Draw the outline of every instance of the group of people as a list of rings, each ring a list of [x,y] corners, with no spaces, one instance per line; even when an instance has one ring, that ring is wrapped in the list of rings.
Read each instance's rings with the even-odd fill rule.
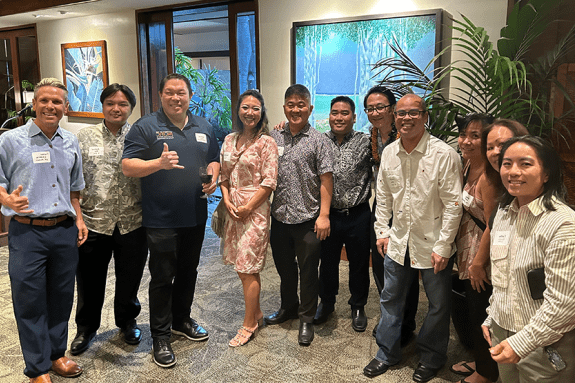
[[[73,135],[58,126],[67,108],[67,88],[57,79],[43,79],[35,88],[35,120],[0,136],[0,201],[3,215],[12,216],[9,231],[9,269],[15,314],[28,377],[31,382],[50,382],[49,370],[66,377],[80,376],[82,369],[65,355],[75,278],[79,295],[75,319],[78,331],[69,349],[72,356],[87,351],[99,328],[109,262],[114,256],[116,280],[113,314],[127,344],[138,344],[143,336],[135,320],[141,309],[137,296],[149,249],[149,304],[153,362],[162,367],[172,367],[177,361],[169,341],[172,332],[194,341],[208,340],[208,332],[190,316],[207,216],[207,201],[200,196],[221,187],[223,262],[234,266],[243,287],[245,310],[243,323],[228,345],[235,348],[249,343],[263,326],[299,319],[298,344],[309,347],[314,338],[314,326],[328,322],[334,310],[339,288],[339,261],[344,244],[349,262],[350,315],[352,328],[360,333],[368,328],[364,307],[368,300],[370,253],[382,314],[373,331],[379,351],[362,372],[374,378],[401,362],[402,349],[414,336],[420,276],[430,307],[416,340],[420,358],[412,380],[429,382],[447,362],[454,263],[466,286],[474,362],[460,362],[449,369],[466,376],[461,382],[530,382],[568,382],[575,374],[575,316],[575,212],[566,204],[560,162],[554,150],[542,139],[527,136],[527,130],[517,122],[476,114],[467,116],[460,126],[459,145],[463,159],[448,145],[429,134],[425,128],[429,116],[423,98],[410,93],[397,101],[390,90],[376,85],[364,97],[364,109],[372,126],[369,135],[354,130],[356,105],[350,97],[338,96],[330,102],[329,131],[321,134],[311,126],[312,100],[307,87],[297,84],[286,89],[283,108],[287,121],[270,130],[264,100],[259,91],[249,90],[239,96],[235,132],[227,136],[220,149],[210,123],[187,110],[193,93],[188,78],[170,73],[159,85],[161,109],[138,120],[132,127],[127,122],[137,99],[127,86],[113,83],[101,93],[104,120]],[[265,317],[260,307],[261,276],[270,244],[280,283],[279,311]],[[376,195],[371,209],[369,203],[374,178]],[[212,177],[208,183],[199,176],[202,168]]]

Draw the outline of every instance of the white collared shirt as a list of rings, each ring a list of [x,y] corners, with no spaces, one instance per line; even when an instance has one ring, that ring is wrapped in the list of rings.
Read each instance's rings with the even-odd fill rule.
[[[516,334],[507,338],[508,344],[522,359],[537,348],[552,344],[560,340],[563,334],[575,329],[575,211],[553,198],[555,211],[547,210],[542,203],[542,196],[526,205],[519,207],[516,198],[509,206],[498,209],[491,232],[491,258],[493,291],[487,311],[489,315],[483,324],[490,327],[494,320],[499,326]],[[543,267],[544,271],[546,288],[543,294],[543,299],[535,300],[531,298],[527,275],[527,271]]]
[[[399,140],[388,145],[382,153],[377,185],[377,201],[375,231],[378,239],[389,237],[388,256],[397,263],[404,265],[406,250],[409,245],[411,267],[421,269],[432,268],[431,259],[432,252],[448,259],[455,251],[454,240],[458,230],[462,212],[461,193],[462,189],[461,164],[459,156],[454,149],[442,141],[432,136],[426,131],[415,148],[411,153],[407,153]],[[388,225],[393,212],[392,228]]]

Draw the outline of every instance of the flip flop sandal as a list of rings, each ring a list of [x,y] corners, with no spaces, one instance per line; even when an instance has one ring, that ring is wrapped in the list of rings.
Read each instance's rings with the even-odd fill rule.
[[[461,375],[466,377],[471,375],[476,371],[468,365],[467,362],[459,362],[461,363],[456,363],[456,364],[449,367],[449,370],[454,373],[457,374]],[[460,366],[468,370],[469,371],[461,371],[455,370],[453,367],[456,366]]]

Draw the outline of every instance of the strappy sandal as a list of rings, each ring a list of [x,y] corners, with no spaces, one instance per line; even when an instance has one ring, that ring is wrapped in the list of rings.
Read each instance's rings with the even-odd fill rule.
[[[467,364],[467,362],[463,361],[458,363],[457,363],[449,367],[450,371],[457,374],[467,377],[471,375],[475,372],[475,369],[474,369]],[[454,369],[455,365],[463,368],[467,370],[468,371],[456,370]]]
[[[238,331],[235,337],[231,340],[230,339],[229,346],[232,347],[237,347],[242,346],[246,344],[253,339],[258,328],[257,324],[256,327],[252,330],[249,329],[244,326],[241,327]],[[247,332],[250,335],[246,335]]]

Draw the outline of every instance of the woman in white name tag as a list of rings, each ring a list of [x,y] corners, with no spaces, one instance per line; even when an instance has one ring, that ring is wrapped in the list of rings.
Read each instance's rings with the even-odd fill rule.
[[[575,377],[575,212],[565,202],[566,193],[562,178],[561,161],[557,153],[551,145],[539,137],[524,136],[508,140],[502,147],[500,157],[500,175],[506,191],[502,198],[491,228],[491,256],[493,292],[483,330],[485,338],[492,347],[490,351],[493,359],[498,363],[502,382],[573,382]]]
[[[271,205],[268,197],[276,187],[278,170],[278,149],[274,139],[268,133],[268,123],[263,98],[260,93],[254,90],[248,90],[240,96],[238,103],[236,131],[226,137],[221,149],[221,186],[223,201],[230,219],[225,220],[223,255],[224,263],[233,265],[242,282],[245,304],[245,314],[243,324],[238,331],[236,336],[229,342],[229,346],[235,347],[244,345],[252,339],[258,329],[263,323],[263,313],[260,308],[259,298],[261,289],[260,272],[263,268],[269,243],[269,230]]]
[[[481,330],[481,325],[486,316],[485,309],[488,305],[489,298],[491,294],[491,286],[483,281],[475,286],[469,278],[469,268],[478,252],[489,252],[489,236],[484,234],[486,223],[491,213],[496,206],[497,190],[485,176],[485,168],[491,165],[482,157],[481,146],[481,138],[483,130],[493,121],[493,117],[483,114],[468,114],[460,124],[458,143],[464,162],[463,174],[464,180],[464,188],[462,194],[462,200],[464,211],[456,239],[459,277],[463,282],[465,289],[469,321],[468,325],[469,341],[473,346],[471,350],[475,363],[471,362],[461,362],[451,367],[453,372],[465,374],[467,378],[461,381],[468,383],[488,383],[497,381],[498,377],[497,364],[491,359],[488,349],[488,345],[483,338]]]

